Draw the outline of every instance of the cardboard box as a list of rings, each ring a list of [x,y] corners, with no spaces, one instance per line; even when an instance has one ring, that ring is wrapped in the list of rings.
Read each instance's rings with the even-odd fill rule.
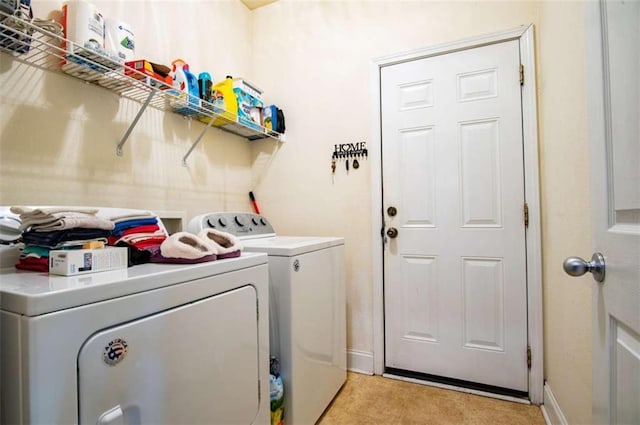
[[[127,248],[121,247],[106,247],[108,248],[96,249],[53,250],[50,252],[49,267],[49,273],[59,275],[67,276],[126,268],[128,261],[128,257]]]
[[[278,108],[274,105],[270,105],[263,108],[262,113],[262,124],[268,132],[277,132],[278,126],[279,125],[277,111]]]
[[[233,90],[238,103],[238,122],[254,129],[257,131],[263,131],[262,125],[261,121],[262,121],[261,113],[263,106],[263,102],[244,91],[238,88],[234,88]]]
[[[251,96],[261,102],[262,102],[263,98],[262,96],[263,92],[262,90],[254,84],[248,81],[243,78],[233,78],[233,88],[238,89],[247,94]]]
[[[168,75],[166,77],[154,72],[151,63],[143,59],[125,62],[125,75],[129,76],[136,79],[145,81],[149,85],[153,87],[158,86],[159,89],[163,90],[171,88],[173,83],[172,77]],[[153,79],[165,84],[160,84],[152,80]]]

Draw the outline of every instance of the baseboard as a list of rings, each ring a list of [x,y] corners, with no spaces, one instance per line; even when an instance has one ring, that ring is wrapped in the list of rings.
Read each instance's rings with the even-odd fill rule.
[[[374,373],[374,368],[373,355],[371,352],[367,352],[356,350],[347,350],[347,369],[351,371],[371,375]]]
[[[543,404],[541,408],[545,421],[549,425],[569,425],[564,415],[561,410],[559,405],[553,394],[551,388],[547,382],[545,382],[544,387],[544,400]]]

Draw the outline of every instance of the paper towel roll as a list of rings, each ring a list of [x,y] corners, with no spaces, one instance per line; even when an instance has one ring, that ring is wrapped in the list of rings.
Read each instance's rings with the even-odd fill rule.
[[[130,61],[135,59],[135,49],[134,34],[131,28],[128,24],[118,20],[110,18],[106,18],[105,23],[105,47],[108,52],[115,54],[121,59],[125,61]]]
[[[70,0],[63,3],[63,20],[65,31],[65,38],[82,47],[88,45],[94,48],[100,48],[104,47],[104,18],[98,9],[92,4],[83,0]]]

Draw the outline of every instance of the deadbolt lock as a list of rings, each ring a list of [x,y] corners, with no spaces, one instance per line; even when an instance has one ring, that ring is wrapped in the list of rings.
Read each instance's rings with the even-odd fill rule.
[[[398,230],[395,228],[392,227],[388,229],[386,233],[389,238],[396,238],[398,235]]]
[[[387,214],[392,217],[397,215],[397,209],[395,207],[391,206],[387,208]]]

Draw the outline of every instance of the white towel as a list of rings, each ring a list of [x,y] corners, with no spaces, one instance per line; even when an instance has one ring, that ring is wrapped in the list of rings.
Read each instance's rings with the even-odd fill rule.
[[[140,219],[144,219],[156,217],[156,215],[150,212],[146,211],[139,211],[135,213],[114,216],[110,216],[104,217],[115,223],[132,220]]]
[[[22,222],[20,228],[23,231],[30,228],[31,231],[35,231],[42,232],[63,230],[73,228],[86,228],[110,230],[114,229],[114,223],[108,220],[103,219],[94,215],[75,212],[64,212],[62,213],[52,213],[45,216],[34,216],[23,218],[21,214]]]
[[[11,206],[10,211],[16,214],[19,214],[26,217],[31,216],[37,216],[48,215],[58,213],[71,212],[89,214],[95,215],[99,210],[95,208],[62,207],[47,207],[35,208],[20,206]]]
[[[108,230],[113,230],[115,226],[113,222],[94,216],[88,215],[86,216],[62,217],[50,223],[42,224],[25,225],[25,223],[22,224],[21,228],[25,229],[30,226],[32,231],[41,232],[56,231],[74,228],[99,229]]]

